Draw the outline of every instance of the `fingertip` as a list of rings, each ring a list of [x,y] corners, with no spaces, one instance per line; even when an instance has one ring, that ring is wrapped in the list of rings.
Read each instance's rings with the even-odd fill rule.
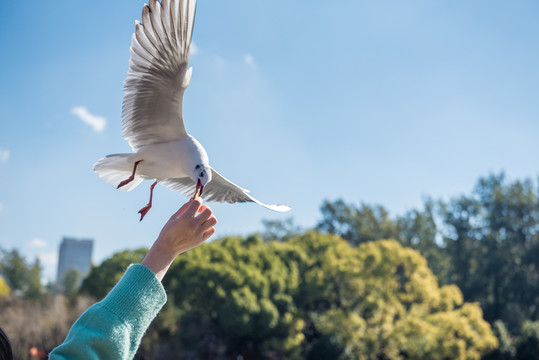
[[[204,242],[210,238],[216,231],[214,227],[213,227],[204,232],[204,233],[202,238]]]
[[[196,213],[201,206],[202,205],[202,201],[198,198],[196,199],[191,199],[187,211],[191,213],[189,214],[192,215],[196,214]]]
[[[202,223],[201,227],[204,232],[205,232],[213,228],[217,224],[217,220],[214,216],[210,216],[207,220]]]
[[[202,199],[199,197],[195,199],[191,199],[191,202],[195,204],[199,207],[202,205]]]
[[[204,222],[212,216],[212,210],[208,207],[207,206],[203,209],[198,211],[200,212],[199,216],[201,220],[204,219]]]

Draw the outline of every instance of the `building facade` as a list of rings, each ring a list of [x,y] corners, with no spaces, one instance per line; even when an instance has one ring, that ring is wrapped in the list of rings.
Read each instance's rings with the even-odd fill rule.
[[[59,249],[59,256],[57,274],[57,282],[61,283],[66,273],[74,269],[78,271],[82,278],[88,273],[91,267],[91,261],[94,241],[90,239],[79,240],[71,238],[63,238],[62,242]]]

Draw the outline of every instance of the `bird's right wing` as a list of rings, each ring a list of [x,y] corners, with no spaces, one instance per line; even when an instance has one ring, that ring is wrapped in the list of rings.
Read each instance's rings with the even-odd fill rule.
[[[274,211],[283,212],[289,211],[291,208],[287,205],[280,204],[272,205],[265,204],[257,200],[248,194],[249,191],[236,185],[212,169],[212,179],[203,189],[202,197],[205,201],[226,202],[230,203],[243,202],[253,202]],[[187,197],[191,197],[195,194],[196,185],[192,179],[188,178],[176,178],[172,179],[167,179],[163,181],[163,185],[174,191],[180,192]]]
[[[128,75],[125,81],[122,114],[122,135],[135,151],[142,146],[182,139],[187,135],[183,121],[182,109],[184,93],[191,79],[192,68],[188,68],[189,57],[195,14],[196,0],[150,0],[148,5],[143,6],[142,23],[136,22],[136,30],[132,38]]]

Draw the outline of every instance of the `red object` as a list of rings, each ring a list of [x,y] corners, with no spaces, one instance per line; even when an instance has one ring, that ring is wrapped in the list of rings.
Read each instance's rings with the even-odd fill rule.
[[[118,189],[126,185],[134,180],[136,169],[139,163],[143,161],[144,160],[139,160],[134,163],[134,166],[133,171],[130,177],[127,179],[121,182],[120,183],[117,187],[117,189]]]
[[[141,214],[141,218],[140,221],[141,221],[150,209],[152,205],[152,203],[153,191],[155,186],[158,182],[159,181],[155,181],[152,185],[150,191],[150,199],[148,204],[140,210],[139,211],[138,213]]]
[[[35,357],[36,357],[39,359],[46,359],[46,353],[36,347],[31,347],[29,350],[29,352],[30,356]]]

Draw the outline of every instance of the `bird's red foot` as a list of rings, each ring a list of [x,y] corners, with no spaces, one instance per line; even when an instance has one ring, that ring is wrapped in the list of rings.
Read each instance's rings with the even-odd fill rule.
[[[121,182],[120,183],[117,187],[117,189],[118,189],[126,185],[132,181],[134,180],[134,176],[132,176],[127,179]]]
[[[133,171],[130,177],[120,183],[117,187],[117,189],[118,189],[128,184],[134,180],[135,173],[137,168],[138,164],[144,160],[139,160],[134,163],[134,166]]]
[[[149,203],[138,212],[141,216],[140,221],[143,219],[152,206],[153,191],[158,181],[156,180],[152,185],[150,189],[150,198]]]
[[[142,215],[141,216],[140,221],[142,221],[146,214],[147,214],[151,207],[151,204],[149,204],[147,205],[141,209],[140,209],[138,213]]]

